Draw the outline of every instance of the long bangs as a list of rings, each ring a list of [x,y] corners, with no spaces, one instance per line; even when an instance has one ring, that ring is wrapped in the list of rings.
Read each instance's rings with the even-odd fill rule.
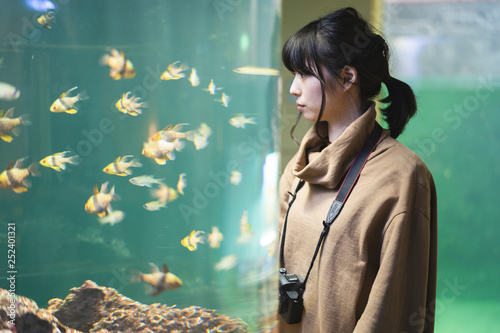
[[[316,51],[317,43],[317,27],[320,22],[317,20],[310,23],[289,37],[284,46],[282,52],[282,60],[284,65],[290,72],[308,76],[316,77],[320,81],[321,85],[322,96],[321,105],[317,120],[315,124],[316,132],[324,144],[329,144],[328,136],[321,135],[319,128],[320,120],[323,114],[326,100],[325,89],[325,81],[320,68],[320,60]],[[293,132],[300,117],[300,112],[296,124],[292,127],[291,134],[292,139],[297,143],[299,142],[293,137]]]
[[[290,72],[318,77],[316,66],[317,61],[315,48],[316,40],[316,21],[314,21],[304,27],[289,37],[284,46],[282,52],[282,60],[284,65]]]

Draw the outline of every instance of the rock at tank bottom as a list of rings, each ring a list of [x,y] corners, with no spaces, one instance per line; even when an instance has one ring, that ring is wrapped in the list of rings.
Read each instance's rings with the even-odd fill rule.
[[[224,332],[245,333],[249,331],[248,325],[241,320],[218,314],[213,310],[192,306],[182,309],[157,303],[149,305],[142,304],[120,294],[115,289],[99,286],[92,281],[88,280],[81,287],[70,289],[70,294],[63,300],[57,298],[50,300],[48,309],[39,309],[35,302],[23,296],[16,296],[16,306],[15,313],[16,321],[15,328],[9,326],[9,294],[7,290],[0,289],[0,329],[5,329],[5,332],[17,332],[27,331],[32,332],[64,332],[68,333],[89,332],[105,333],[110,332],[212,332]]]

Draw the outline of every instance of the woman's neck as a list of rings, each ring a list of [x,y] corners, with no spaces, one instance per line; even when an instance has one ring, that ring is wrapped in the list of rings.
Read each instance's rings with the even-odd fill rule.
[[[358,106],[351,104],[350,103],[350,107],[346,107],[342,109],[345,111],[338,115],[335,119],[328,121],[328,137],[330,142],[334,142],[344,131],[348,126],[363,114],[363,113]]]

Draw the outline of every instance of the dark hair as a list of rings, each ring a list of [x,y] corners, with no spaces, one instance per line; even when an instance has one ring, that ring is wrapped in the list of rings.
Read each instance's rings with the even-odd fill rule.
[[[355,68],[358,74],[361,103],[363,113],[371,102],[379,95],[383,82],[387,89],[388,95],[379,101],[385,104],[381,109],[382,114],[389,127],[390,133],[393,138],[397,138],[402,132],[409,119],[415,114],[417,108],[415,96],[411,88],[405,83],[392,77],[389,72],[389,53],[388,46],[383,37],[373,32],[372,28],[355,9],[349,7],[338,10],[309,23],[289,37],[282,50],[282,59],[285,66],[289,71],[303,75],[311,75],[317,78],[321,82],[322,94],[322,104],[316,127],[323,113],[325,101],[325,89],[328,85],[320,68],[324,68],[333,77],[339,80],[339,75],[344,66],[349,66]]]

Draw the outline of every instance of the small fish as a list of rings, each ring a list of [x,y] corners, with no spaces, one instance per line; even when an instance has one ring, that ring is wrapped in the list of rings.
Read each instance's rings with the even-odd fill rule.
[[[207,137],[206,137],[196,134],[193,138],[193,142],[195,146],[196,150],[200,150],[206,148],[206,147],[208,144],[209,143]]]
[[[182,173],[178,175],[180,176],[179,177],[177,185],[177,192],[182,195],[184,195],[184,189],[187,185],[186,177],[186,173]]]
[[[271,68],[267,68],[251,66],[243,66],[245,67],[241,67],[234,69],[233,68],[233,72],[241,74],[258,75],[274,76],[278,76],[280,75],[280,71],[276,69]]]
[[[231,184],[235,185],[239,185],[242,179],[242,173],[236,170],[233,170],[231,173],[230,180]]]
[[[0,82],[0,99],[9,100],[15,100],[19,98],[20,96],[20,91],[15,87],[9,84],[4,82]]]
[[[215,95],[217,90],[220,90],[224,88],[216,87],[216,85],[214,83],[213,79],[211,79],[209,85],[208,84],[208,89],[202,89],[209,92],[211,96],[212,95]]]
[[[129,96],[132,93],[129,91],[124,93],[121,98],[117,101],[115,105],[118,110],[123,113],[128,114],[132,116],[136,116],[143,113],[140,108],[149,107],[148,102],[138,102],[140,98],[133,95]]]
[[[141,282],[141,281],[149,283],[154,290],[150,292],[150,295],[156,296],[162,293],[163,291],[176,289],[182,286],[182,281],[175,275],[169,271],[168,267],[164,264],[162,267],[162,272],[154,263],[149,263],[150,269],[150,273],[146,274],[133,270],[131,282]]]
[[[173,142],[178,139],[184,139],[191,140],[192,135],[193,131],[181,132],[183,125],[190,125],[186,123],[181,123],[176,125],[169,124],[163,129],[157,132],[150,136],[149,141],[158,141],[163,140],[169,142]]]
[[[180,61],[176,61],[168,66],[166,71],[161,75],[160,79],[165,80],[177,80],[185,77],[185,74],[183,73],[182,72],[190,68],[185,64],[180,64],[179,66],[177,65],[181,62]]]
[[[241,217],[240,222],[240,235],[237,239],[237,243],[247,243],[252,238],[253,234],[253,233],[250,229],[251,227],[248,222],[248,211],[244,211]]]
[[[248,211],[244,210],[246,211],[243,211],[240,221],[240,228],[241,232],[246,232],[250,230],[250,226],[248,222]]]
[[[246,128],[246,124],[256,124],[256,123],[253,117],[251,118],[247,118],[242,114],[237,114],[237,115],[229,120],[229,123],[233,126],[237,128],[241,128],[245,129]]]
[[[135,159],[131,161],[126,161],[130,158],[133,158],[133,155],[127,155],[122,157],[118,157],[111,163],[104,168],[102,172],[113,175],[124,176],[131,175],[132,171],[128,169],[131,167],[142,167],[142,164]]]
[[[274,257],[274,256],[276,253],[276,247],[277,247],[274,241],[273,243],[267,246],[267,252],[269,257]]]
[[[178,198],[178,194],[176,190],[175,189],[164,184],[160,184],[158,189],[154,191],[153,190],[153,194],[161,204],[165,204],[175,200]]]
[[[237,259],[236,255],[231,254],[224,257],[218,262],[213,266],[216,271],[229,270],[235,267],[237,263]]]
[[[153,183],[154,184],[159,184],[157,185],[163,184],[162,181],[164,179],[155,179],[154,176],[150,175],[144,175],[136,177],[135,177],[128,180],[133,184],[139,186],[145,186],[151,188]]]
[[[60,152],[46,157],[39,162],[42,166],[51,168],[59,172],[66,169],[66,163],[74,165],[78,165],[81,161],[81,156],[77,155],[66,157],[66,154],[70,153],[70,151],[63,151],[65,152]]]
[[[90,197],[85,205],[85,209],[88,213],[92,214],[96,214],[100,217],[103,217],[109,214],[111,205],[110,206],[111,201],[115,201],[121,199],[115,193],[115,186],[112,187],[109,193],[107,193],[107,187],[110,182],[106,182],[101,185],[102,186],[99,192],[97,185],[94,186],[93,195]]]
[[[101,65],[108,65],[110,68],[110,77],[115,80],[124,79],[132,79],[135,75],[135,70],[133,65],[131,61],[125,57],[124,51],[119,51],[116,49],[112,49],[109,54],[105,54],[100,61]]]
[[[54,101],[49,110],[56,113],[65,112],[69,114],[75,114],[79,110],[74,106],[78,101],[88,99],[85,91],[82,92],[72,97],[66,96],[71,92],[79,87],[76,86],[61,94],[59,98]]]
[[[218,227],[214,226],[212,226],[212,231],[207,237],[209,244],[210,247],[213,248],[218,248],[220,247],[220,243],[223,239],[223,235],[220,231]]]
[[[227,108],[230,100],[231,98],[227,95],[224,93],[222,93],[221,99],[215,99],[215,101],[220,102],[221,102],[223,106]]]
[[[39,17],[38,16],[37,22],[41,25],[46,29],[51,29],[51,23],[55,21],[55,13],[52,11],[45,11],[45,13]]]
[[[191,73],[189,79],[189,80],[192,86],[195,87],[199,85],[200,83],[199,76],[198,78],[197,72],[195,68],[193,68],[191,69]]]
[[[207,138],[211,133],[211,129],[205,124],[196,130],[191,130],[186,132],[182,132],[182,127],[190,124],[183,123],[174,125],[170,124],[160,131],[156,131],[156,125],[150,125],[150,136],[147,143],[144,143],[143,154],[148,157],[154,158],[157,163],[163,165],[169,160],[174,160],[175,158],[174,150],[181,151],[185,145],[181,139],[185,139],[194,143],[197,148],[203,145],[203,149],[208,143]],[[200,130],[201,128],[206,137],[200,134]]]
[[[202,123],[199,128],[192,133],[191,136],[190,140],[192,141],[195,146],[196,150],[200,150],[205,148],[208,144],[208,138],[212,135],[212,131],[210,127],[204,123]]]
[[[120,222],[125,218],[125,214],[123,211],[117,210],[110,210],[107,216],[99,217],[98,220],[100,224],[109,224],[112,226]]]
[[[212,131],[210,127],[206,124],[205,123],[201,123],[199,129],[198,127],[197,132],[201,135],[205,137],[209,137],[212,133]]]
[[[173,142],[170,142],[162,140],[155,141],[151,140],[143,144],[143,148],[142,153],[146,157],[155,159],[155,162],[160,165],[164,165],[170,160],[175,160],[175,155],[174,150],[181,152],[185,145],[183,141],[178,139]]]
[[[27,192],[27,188],[31,187],[31,183],[27,176],[41,176],[37,169],[37,165],[34,161],[28,168],[22,169],[22,163],[27,158],[23,158],[17,160],[15,164],[11,161],[5,170],[0,174],[0,188],[11,189],[17,193]]]
[[[156,201],[151,201],[143,205],[144,208],[149,211],[157,211],[161,209],[166,207],[166,202],[162,202],[158,200],[154,200]]]
[[[18,125],[30,125],[31,123],[28,115],[23,115],[16,118],[12,118],[14,110],[14,108],[10,108],[4,115],[4,110],[0,110],[0,138],[7,142],[12,142],[13,138],[9,133],[16,135],[14,136],[19,136],[19,130]]]
[[[241,232],[245,232],[250,230],[250,224],[248,224],[248,211],[246,210],[244,210],[242,216],[241,214],[240,224],[240,228]]]
[[[189,251],[196,251],[198,246],[198,243],[204,244],[204,240],[202,235],[205,232],[201,231],[197,231],[193,230],[190,234],[181,240],[181,244],[186,247]]]

